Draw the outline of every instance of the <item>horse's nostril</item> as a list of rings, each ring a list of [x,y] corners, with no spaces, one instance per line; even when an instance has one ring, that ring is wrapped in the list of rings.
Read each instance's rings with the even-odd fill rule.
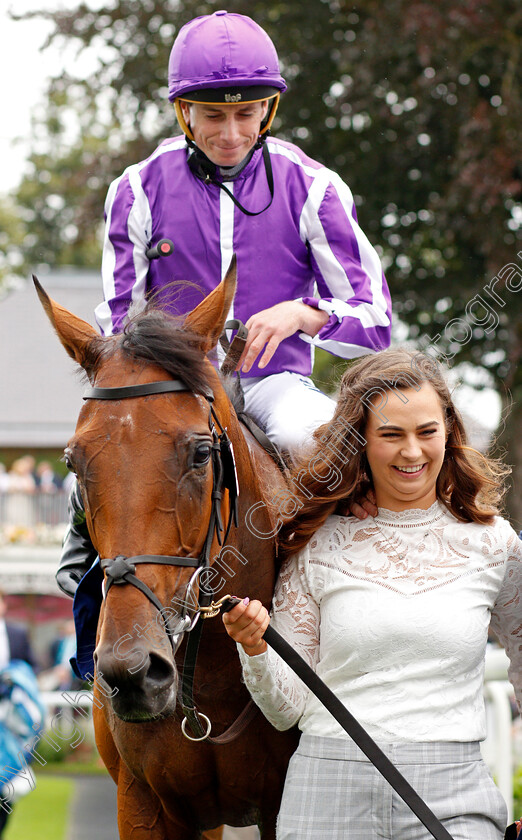
[[[174,670],[171,663],[167,660],[153,653],[149,654],[150,664],[146,674],[146,678],[157,685],[171,684]]]

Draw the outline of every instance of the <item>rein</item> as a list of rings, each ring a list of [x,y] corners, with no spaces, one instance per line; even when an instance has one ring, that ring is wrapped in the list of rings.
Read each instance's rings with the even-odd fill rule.
[[[209,427],[212,438],[212,469],[213,483],[211,496],[212,502],[208,528],[203,547],[199,557],[168,555],[141,555],[128,557],[121,555],[111,558],[100,558],[100,564],[106,575],[104,586],[104,599],[113,585],[129,584],[140,590],[158,610],[162,618],[174,655],[182,635],[189,631],[189,638],[186,647],[181,684],[182,707],[185,716],[182,722],[182,733],[190,740],[208,740],[215,743],[226,743],[236,737],[250,721],[256,709],[252,700],[234,724],[224,733],[216,738],[210,738],[211,721],[196,710],[193,698],[193,681],[203,622],[197,622],[200,615],[206,617],[215,614],[209,606],[212,600],[212,591],[199,593],[195,616],[191,617],[185,610],[181,613],[179,625],[174,626],[168,610],[147,585],[135,575],[136,566],[140,564],[153,564],[195,568],[195,572],[188,586],[189,590],[203,570],[210,569],[211,546],[215,535],[220,546],[225,543],[233,523],[237,528],[238,520],[238,491],[237,476],[231,441],[213,409],[214,395],[210,389],[202,394],[209,404]],[[117,400],[178,392],[190,392],[190,388],[180,380],[168,380],[121,387],[91,387],[83,395],[84,400]],[[224,488],[229,491],[230,507],[227,524],[224,530],[221,513],[221,506]],[[194,738],[187,734],[186,728],[187,721],[194,733]],[[202,728],[201,719],[205,721],[206,731]]]

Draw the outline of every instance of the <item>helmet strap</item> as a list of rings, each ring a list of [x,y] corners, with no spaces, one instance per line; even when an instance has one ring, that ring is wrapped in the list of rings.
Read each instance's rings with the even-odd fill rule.
[[[187,140],[189,146],[194,149],[193,153],[188,157],[187,163],[193,174],[199,179],[208,184],[214,184],[226,193],[241,212],[248,216],[255,216],[259,215],[269,208],[272,203],[274,194],[274,182],[269,150],[265,142],[265,137],[260,137],[254,149],[261,147],[265,169],[270,195],[270,200],[266,206],[258,211],[251,211],[242,206],[241,204],[225,184],[216,177],[219,167],[215,164],[197,147],[192,139]]]
[[[190,141],[194,141],[193,135],[189,126],[186,122],[184,118],[180,102],[180,99],[176,98],[174,102],[174,106],[177,120],[181,129]]]
[[[271,99],[269,108],[268,115],[263,126],[261,130],[261,135],[267,135],[270,131],[271,126],[277,110],[280,99],[280,94],[276,93],[278,94]]]

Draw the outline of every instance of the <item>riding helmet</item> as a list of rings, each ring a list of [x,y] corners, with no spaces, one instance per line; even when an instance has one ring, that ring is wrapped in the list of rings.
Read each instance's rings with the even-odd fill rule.
[[[248,16],[220,10],[212,14],[195,18],[182,27],[177,36],[170,55],[168,76],[169,88],[169,100],[175,103],[178,120],[184,132],[192,139],[191,133],[182,116],[179,100],[193,103],[216,104],[233,104],[272,100],[271,108],[262,128],[262,133],[268,130],[275,114],[280,93],[286,90],[286,84],[280,73],[278,57],[273,43],[265,31]]]

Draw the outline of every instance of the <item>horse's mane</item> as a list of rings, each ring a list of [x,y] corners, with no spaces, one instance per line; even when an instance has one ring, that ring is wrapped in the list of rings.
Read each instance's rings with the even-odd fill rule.
[[[141,313],[132,317],[125,327],[120,344],[121,351],[131,358],[144,360],[162,368],[174,378],[182,381],[189,389],[196,393],[206,393],[211,387],[209,372],[205,362],[201,336],[184,326],[182,318],[175,317],[149,304]]]
[[[220,375],[222,385],[237,415],[244,414],[251,415],[245,411],[245,400],[244,395],[239,378],[233,374],[226,375]]]
[[[205,363],[205,356],[202,346],[202,337],[185,326],[183,317],[171,315],[150,301],[142,311],[131,313],[122,333],[106,339],[96,337],[88,351],[84,366],[84,371],[91,381],[105,360],[113,355],[119,350],[127,357],[158,365],[174,378],[182,381],[188,389],[196,393],[205,393],[212,389],[208,367]],[[233,375],[220,376],[222,385],[233,407],[237,413],[244,411],[244,397],[237,378]]]
[[[181,380],[188,389],[196,393],[206,393],[211,387],[210,377],[202,345],[202,338],[184,325],[183,318],[173,316],[149,303],[144,310],[129,317],[122,334],[106,339],[96,338],[89,354],[89,363],[84,367],[91,380],[106,359],[120,351],[128,358],[140,360],[159,366],[176,379]]]

